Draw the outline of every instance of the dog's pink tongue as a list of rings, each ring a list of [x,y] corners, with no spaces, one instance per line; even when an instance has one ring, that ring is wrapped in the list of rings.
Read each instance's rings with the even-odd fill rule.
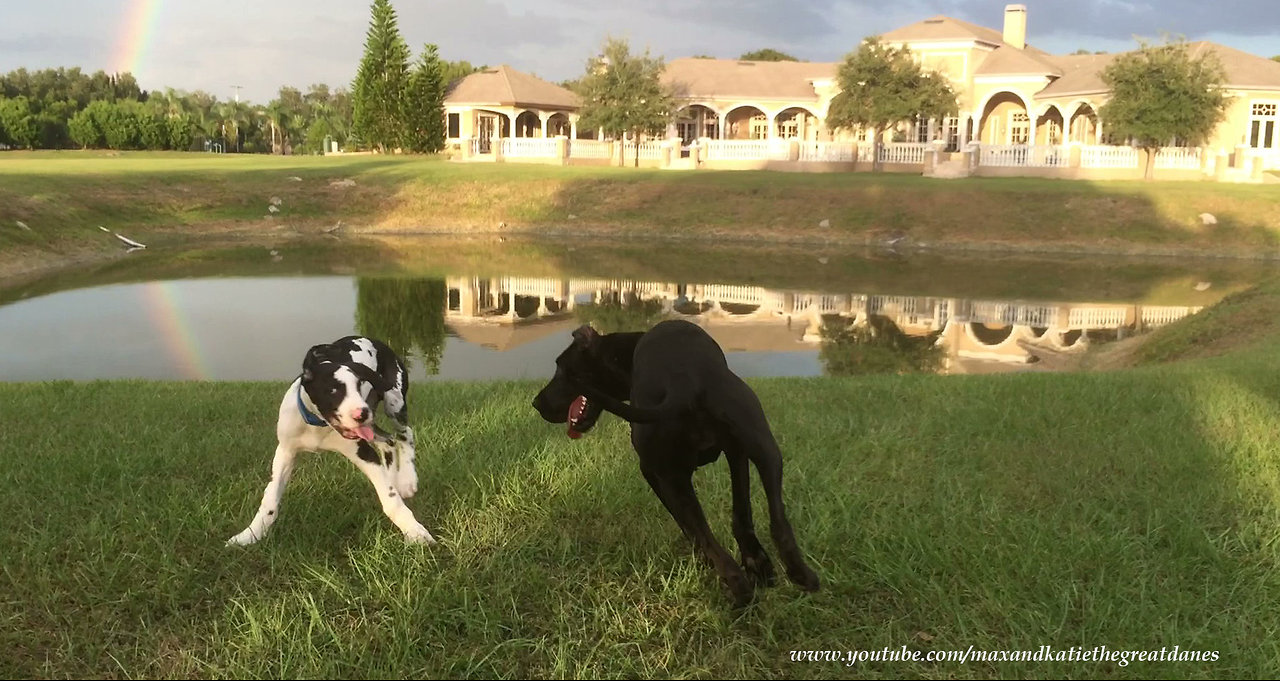
[[[372,441],[375,436],[372,427],[365,425],[356,428],[357,435],[363,440],[368,441]]]

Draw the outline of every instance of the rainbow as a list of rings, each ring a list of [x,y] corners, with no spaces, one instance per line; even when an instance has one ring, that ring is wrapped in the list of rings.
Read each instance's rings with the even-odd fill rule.
[[[177,299],[178,290],[174,284],[165,282],[150,282],[142,288],[145,308],[170,358],[175,364],[180,376],[188,380],[208,380],[211,375],[194,335],[189,321],[184,315]]]
[[[155,34],[155,28],[162,4],[161,0],[127,0],[127,5],[124,13],[125,19],[121,36],[111,60],[111,67],[114,73],[131,72],[136,77]]]

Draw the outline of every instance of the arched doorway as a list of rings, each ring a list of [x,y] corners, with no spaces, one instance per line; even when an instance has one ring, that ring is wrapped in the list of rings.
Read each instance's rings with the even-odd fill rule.
[[[547,133],[549,137],[562,136],[571,136],[571,126],[569,118],[567,114],[562,112],[557,112],[549,117],[547,121]]]
[[[724,139],[733,140],[767,139],[769,135],[769,117],[760,109],[753,106],[740,106],[728,112],[725,117],[725,124]]]
[[[779,112],[774,119],[775,133],[777,137],[785,139],[816,140],[819,131],[818,118],[806,109],[802,107],[792,107]]]
[[[542,137],[541,121],[539,117],[535,112],[529,111],[524,111],[516,118],[515,133],[515,137]]]
[[[1049,105],[1046,111],[1037,116],[1035,128],[1036,132],[1035,144],[1040,145],[1058,146],[1066,143],[1064,119],[1060,110],[1054,105]]]
[[[1080,103],[1070,117],[1069,125],[1070,141],[1087,144],[1094,144],[1098,143],[1097,115],[1093,107],[1087,103]]]
[[[993,95],[987,102],[983,109],[979,131],[981,143],[995,145],[1026,144],[1031,142],[1032,127],[1027,107],[1021,97],[1011,92],[1005,91]]]

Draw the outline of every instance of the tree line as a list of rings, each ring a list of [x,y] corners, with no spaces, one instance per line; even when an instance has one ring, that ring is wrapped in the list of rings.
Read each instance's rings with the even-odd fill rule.
[[[435,45],[426,45],[416,63],[409,64],[409,51],[397,29],[395,15],[388,0],[375,0],[364,58],[350,89],[314,83],[305,90],[284,85],[266,105],[222,99],[202,90],[143,91],[132,74],[87,73],[78,67],[29,71],[23,67],[0,76],[0,148],[219,151],[241,153],[322,153],[328,140],[345,149],[402,149],[429,154],[444,147],[443,100],[448,83],[483,68],[464,61],[444,61]]]
[[[202,90],[184,91],[171,88],[149,92],[141,89],[130,73],[108,74],[100,70],[90,75],[77,67],[29,71],[21,68],[0,76],[0,145],[33,149],[100,148],[123,150],[207,150],[215,148],[230,152],[259,153],[320,152],[327,136],[344,145],[352,138],[352,99],[346,90],[313,83],[305,92],[295,87],[280,87],[277,97],[265,105],[220,99]]]

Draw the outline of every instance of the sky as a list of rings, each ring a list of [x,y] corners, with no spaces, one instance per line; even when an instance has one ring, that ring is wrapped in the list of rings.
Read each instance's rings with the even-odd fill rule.
[[[443,58],[493,66],[505,64],[555,82],[578,77],[609,36],[627,39],[633,51],[671,59],[697,55],[735,58],[745,52],[769,47],[808,61],[838,61],[865,37],[942,14],[1000,30],[1005,0],[647,0],[640,2],[585,0],[393,0],[401,33],[416,58],[426,43],[438,44]],[[224,100],[270,101],[283,84],[304,89],[314,83],[349,87],[362,54],[370,17],[370,0],[69,0],[0,0],[0,74],[18,68],[81,67],[84,71],[132,72],[144,90],[205,90]],[[1217,42],[1266,57],[1280,54],[1280,0],[1023,0],[1028,12],[1028,43],[1053,53],[1126,50],[1137,46],[1136,37],[1158,38],[1164,33]]]

